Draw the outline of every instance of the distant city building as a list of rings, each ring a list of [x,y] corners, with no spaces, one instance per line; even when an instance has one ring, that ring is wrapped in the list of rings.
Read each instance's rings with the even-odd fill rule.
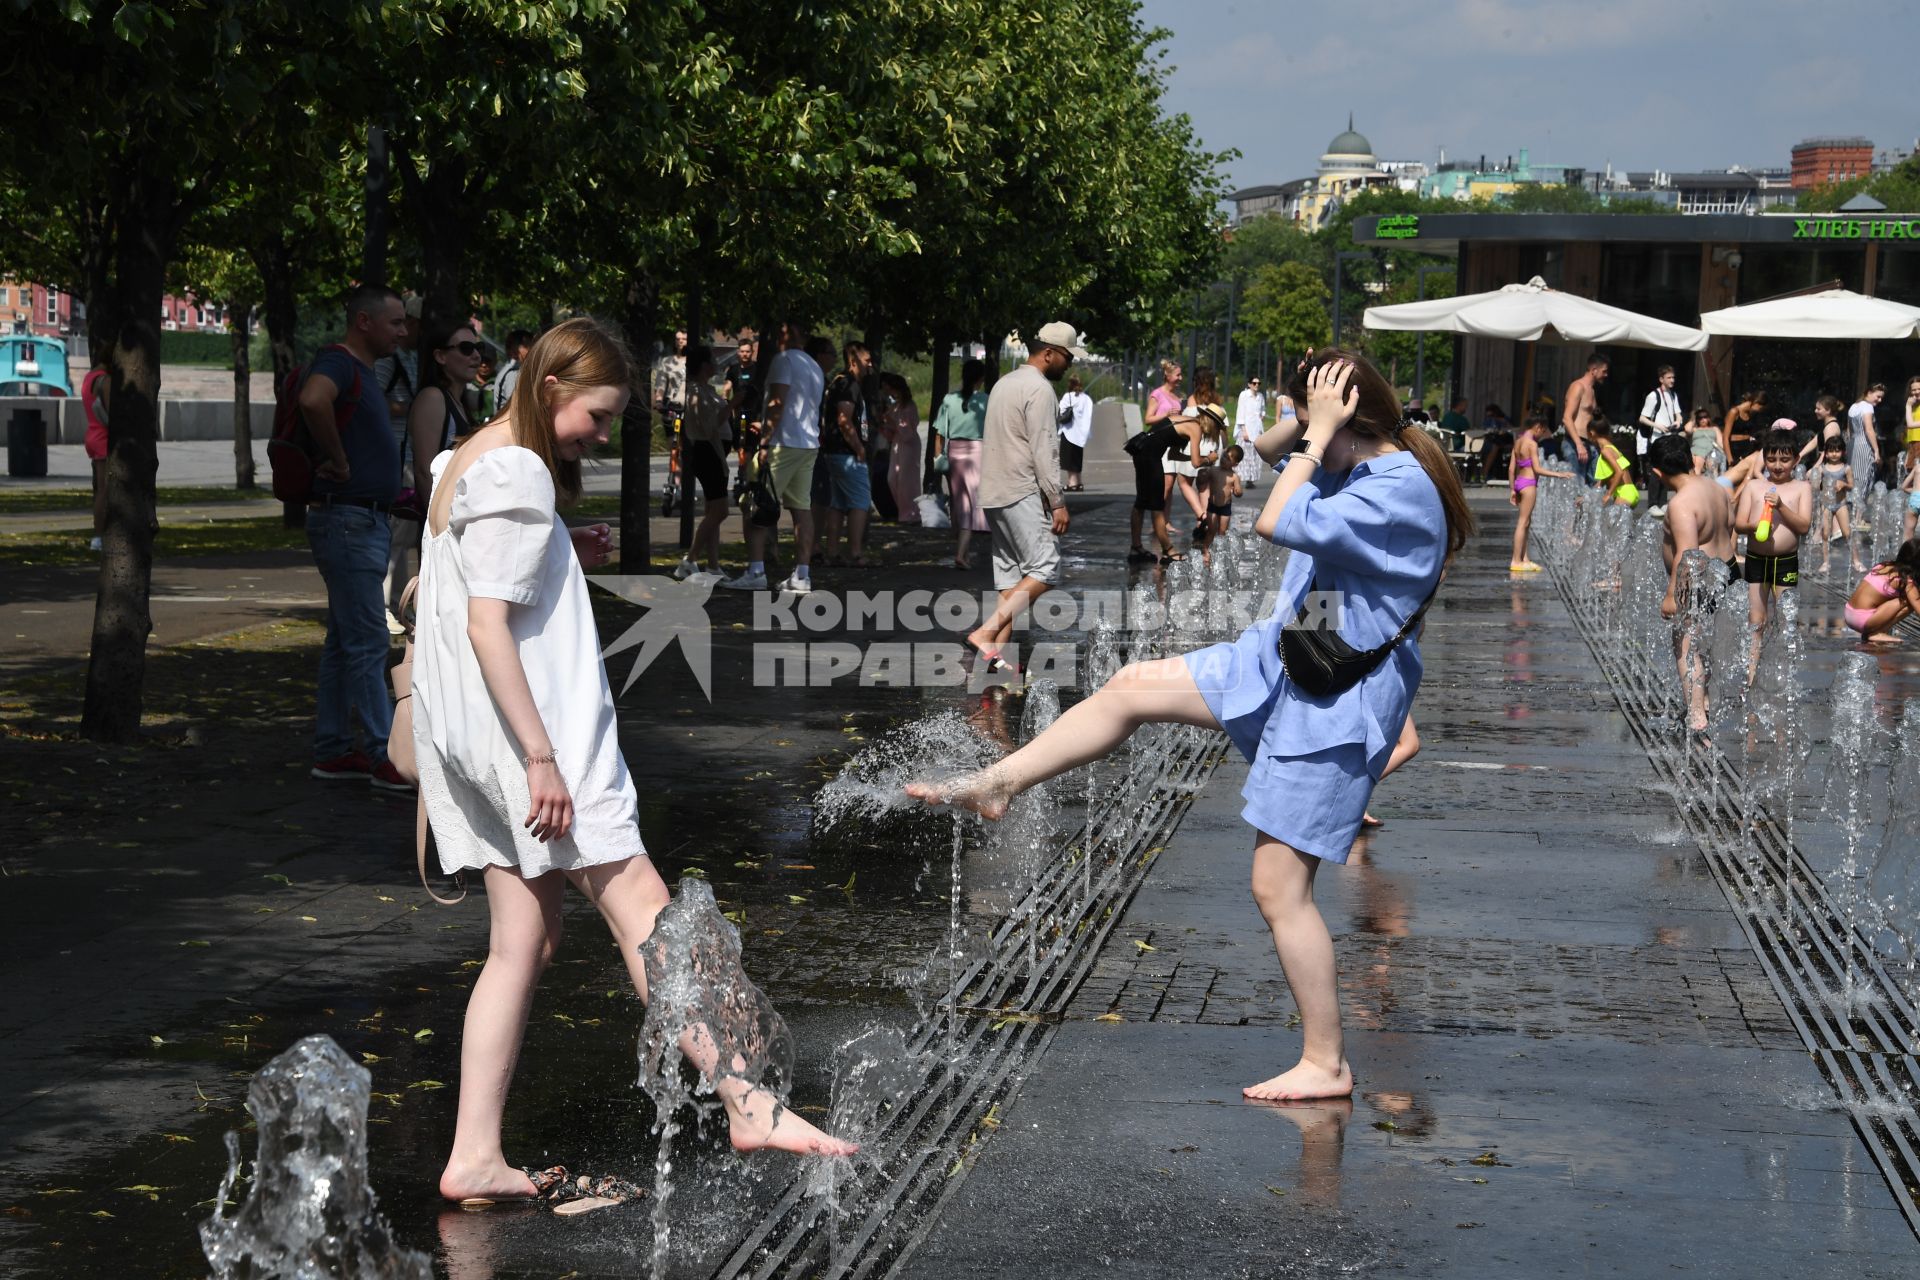
[[[1792,147],[1792,187],[1801,190],[1870,175],[1874,164],[1874,153],[1872,141],[1864,137],[1818,137],[1805,140]]]
[[[1910,146],[1896,146],[1887,148],[1877,153],[1872,166],[1875,173],[1881,173],[1891,170],[1912,157],[1920,146],[1920,139]]]
[[[1517,159],[1510,156],[1503,161],[1490,164],[1484,155],[1476,162],[1442,160],[1434,171],[1423,180],[1419,188],[1424,196],[1466,202],[1478,199],[1496,200],[1529,185],[1582,186],[1585,178],[1585,169],[1558,165],[1532,165],[1528,148],[1520,148]]]
[[[71,294],[49,286],[0,278],[0,333],[55,337],[82,334],[86,325],[86,307]],[[166,331],[225,332],[227,316],[224,306],[169,294],[162,299],[160,327]]]
[[[1308,231],[1316,231],[1353,196],[1369,188],[1397,186],[1395,176],[1382,171],[1369,141],[1353,129],[1351,114],[1348,129],[1335,137],[1321,157],[1318,172],[1301,192],[1296,218]]]
[[[1301,193],[1311,184],[1312,179],[1298,179],[1285,183],[1256,186],[1232,193],[1228,198],[1235,206],[1233,221],[1236,225],[1255,217],[1276,216],[1290,221],[1297,220]]]

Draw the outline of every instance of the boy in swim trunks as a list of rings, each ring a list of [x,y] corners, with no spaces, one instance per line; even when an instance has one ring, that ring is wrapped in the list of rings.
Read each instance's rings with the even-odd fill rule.
[[[1750,620],[1756,631],[1770,619],[1778,591],[1798,584],[1798,541],[1808,533],[1813,520],[1813,496],[1809,482],[1793,478],[1798,442],[1793,432],[1777,428],[1770,431],[1763,442],[1764,472],[1747,481],[1740,489],[1736,500],[1735,531],[1749,536],[1743,578],[1749,584]]]
[[[1244,457],[1244,450],[1236,444],[1228,448],[1217,462],[1201,466],[1196,477],[1196,485],[1207,497],[1207,515],[1202,527],[1201,546],[1209,546],[1212,540],[1226,533],[1230,524],[1233,499],[1245,492],[1237,470]]]
[[[1699,549],[1709,557],[1726,563],[1735,573],[1733,504],[1730,493],[1712,480],[1693,473],[1693,458],[1687,439],[1678,435],[1658,436],[1649,446],[1648,465],[1656,480],[1671,494],[1665,514],[1662,552],[1670,583],[1660,606],[1662,617],[1673,621],[1679,613],[1677,586],[1685,552]],[[1706,673],[1684,630],[1676,627],[1675,650],[1688,707],[1688,727],[1696,732],[1707,728]]]

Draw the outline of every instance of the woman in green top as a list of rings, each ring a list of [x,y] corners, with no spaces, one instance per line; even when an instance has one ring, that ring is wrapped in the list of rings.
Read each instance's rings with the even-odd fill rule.
[[[943,399],[932,426],[936,454],[943,450],[948,463],[952,523],[957,535],[953,567],[963,570],[971,568],[967,552],[973,533],[986,532],[988,525],[977,498],[988,395],[981,389],[987,371],[983,360],[967,359],[962,365],[960,390],[950,393]]]

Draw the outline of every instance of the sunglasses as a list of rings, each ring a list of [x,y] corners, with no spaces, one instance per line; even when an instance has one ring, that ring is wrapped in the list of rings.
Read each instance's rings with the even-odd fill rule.
[[[483,353],[484,349],[479,343],[472,341],[462,341],[437,348],[442,351],[457,351],[465,356],[472,357]]]

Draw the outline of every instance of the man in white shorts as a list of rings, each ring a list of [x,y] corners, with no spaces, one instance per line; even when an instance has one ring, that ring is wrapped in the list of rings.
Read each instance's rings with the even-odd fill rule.
[[[992,536],[994,585],[1001,598],[996,611],[968,636],[968,641],[993,670],[1001,663],[1001,648],[1010,640],[1015,618],[1037,597],[1058,584],[1060,561],[1057,538],[1067,531],[1069,520],[1059,477],[1057,439],[1058,400],[1054,387],[1076,359],[1086,356],[1074,327],[1062,321],[1044,325],[1030,343],[1029,360],[994,384],[985,414],[983,464],[978,495]]]

